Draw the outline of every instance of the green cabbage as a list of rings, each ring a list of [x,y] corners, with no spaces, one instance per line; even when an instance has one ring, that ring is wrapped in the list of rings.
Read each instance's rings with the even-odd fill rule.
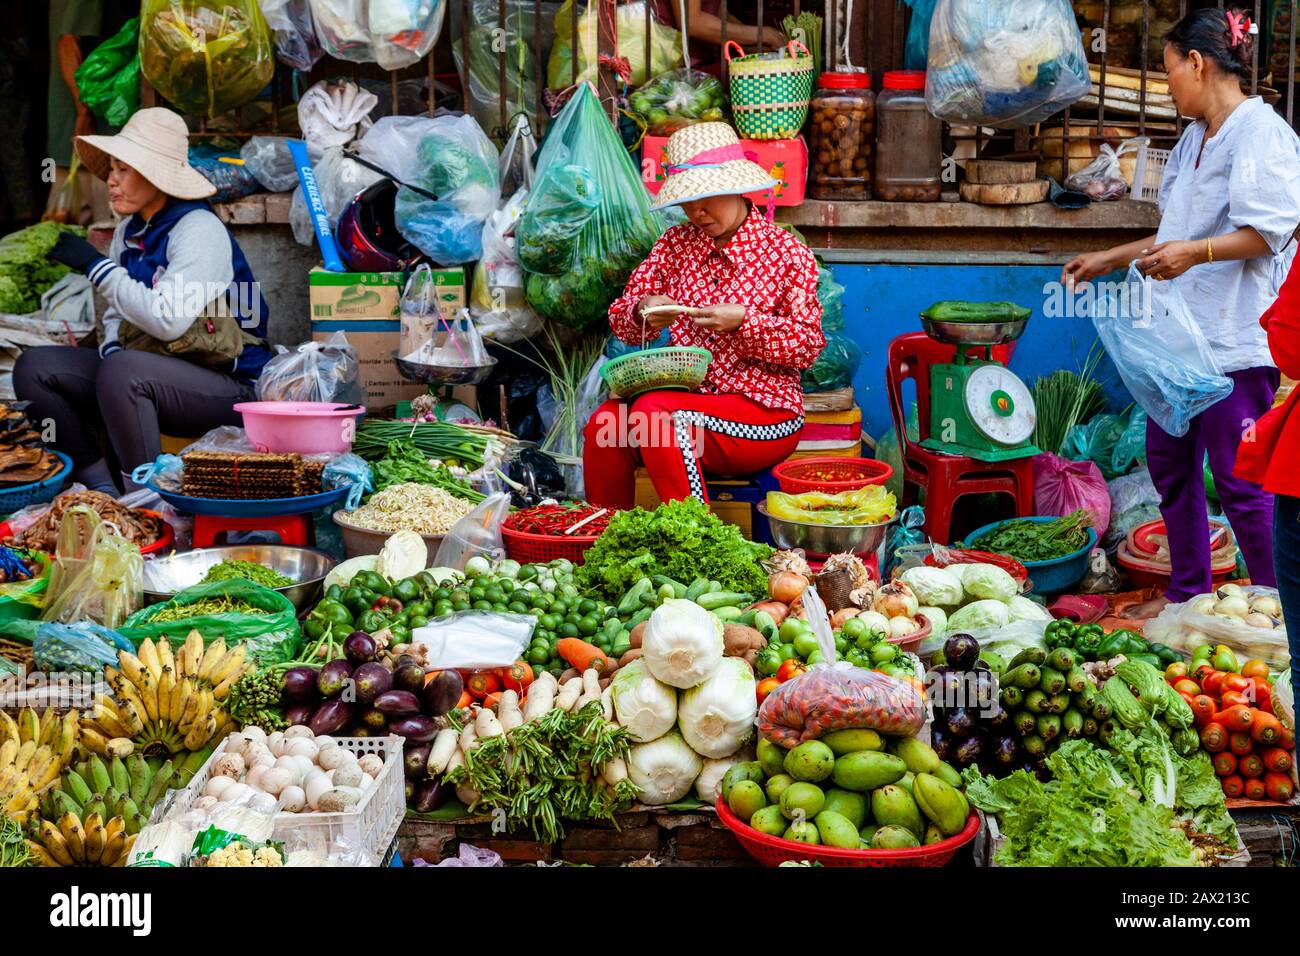
[[[996,628],[1006,626],[1009,622],[1009,612],[1006,604],[1001,601],[989,599],[976,601],[957,610],[948,618],[948,631],[961,631],[976,628]]]
[[[949,568],[919,566],[907,570],[900,576],[902,581],[910,587],[921,605],[938,605],[954,606],[962,604],[965,597],[961,578]]]
[[[997,565],[981,563],[952,565],[953,569],[958,569],[964,590],[968,595],[977,599],[991,599],[1007,603],[1020,592],[1015,579],[1005,570]]]

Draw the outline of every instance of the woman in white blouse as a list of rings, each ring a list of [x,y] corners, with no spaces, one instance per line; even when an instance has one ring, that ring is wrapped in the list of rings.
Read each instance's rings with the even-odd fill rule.
[[[1254,584],[1274,584],[1271,544],[1272,495],[1233,474],[1237,448],[1256,420],[1270,408],[1280,379],[1258,319],[1276,295],[1295,255],[1294,235],[1300,222],[1300,140],[1282,118],[1258,97],[1243,95],[1240,80],[1250,74],[1256,28],[1239,10],[1205,9],[1189,13],[1168,33],[1163,57],[1171,94],[1180,113],[1192,120],[1169,158],[1160,192],[1161,226],[1153,238],[1073,258],[1063,269],[1062,282],[1069,286],[1127,266],[1132,260],[1146,276],[1175,283],[1235,388],[1230,395],[1194,419],[1186,435],[1176,437],[1147,422],[1147,465],[1160,496],[1172,561],[1172,581],[1164,596],[1134,610],[1135,616],[1152,616],[1170,601],[1180,602],[1211,589],[1211,572],[1202,463],[1207,451],[1215,485]]]

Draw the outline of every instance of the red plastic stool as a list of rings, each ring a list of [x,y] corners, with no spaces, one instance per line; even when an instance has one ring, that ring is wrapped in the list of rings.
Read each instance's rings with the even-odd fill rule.
[[[191,544],[196,548],[214,546],[227,532],[267,531],[277,534],[283,544],[307,547],[314,545],[314,527],[310,514],[258,517],[249,518],[195,515]]]
[[[933,365],[953,361],[958,347],[939,342],[922,332],[900,335],[889,344],[886,377],[888,397],[903,460],[903,504],[915,503],[918,486],[926,489],[924,533],[934,542],[949,544],[953,509],[956,499],[966,495],[995,492],[1008,494],[1013,498],[1017,517],[1033,515],[1033,490],[1032,457],[996,462],[987,462],[963,456],[938,453],[910,441],[907,435],[902,396],[902,381],[909,377],[915,381],[919,436],[922,441],[930,436],[930,370]],[[993,348],[992,355],[1004,364],[1009,360],[1012,348],[1007,345]]]

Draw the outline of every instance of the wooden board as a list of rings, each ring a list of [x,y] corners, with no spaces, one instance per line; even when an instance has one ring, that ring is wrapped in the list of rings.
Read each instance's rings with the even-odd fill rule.
[[[1036,165],[1033,161],[979,160],[971,159],[965,164],[966,181],[975,184],[997,185],[1029,183],[1036,178]]]
[[[966,182],[960,183],[960,193],[963,201],[988,205],[1018,205],[1042,202],[1048,195],[1049,187],[1046,180],[1033,180],[1035,181],[1010,184],[993,185]]]

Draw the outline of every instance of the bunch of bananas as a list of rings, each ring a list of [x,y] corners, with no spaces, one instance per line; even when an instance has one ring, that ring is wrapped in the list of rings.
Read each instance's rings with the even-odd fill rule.
[[[126,759],[115,756],[106,762],[97,754],[66,769],[57,788],[52,788],[40,799],[40,814],[46,820],[60,820],[64,812],[72,812],[83,820],[97,812],[102,819],[120,815],[126,822],[127,835],[135,834],[145,825],[156,802],[169,790],[185,787],[211,754],[212,746],[184,755],[166,759],[135,754]]]
[[[79,715],[75,709],[60,716],[48,707],[40,717],[30,706],[19,713],[17,720],[0,710],[0,813],[11,817],[23,824],[37,807],[41,793],[57,779],[61,771],[75,755],[78,738]]]
[[[137,751],[147,756],[165,756],[187,750],[195,752],[235,727],[222,705],[235,681],[251,668],[243,643],[229,649],[221,638],[206,646],[197,631],[193,631],[175,654],[168,639],[142,641],[136,654],[119,650],[119,668],[106,668],[106,676],[116,698],[100,694],[92,713],[81,722],[81,742],[89,752],[108,758],[129,756]]]
[[[70,810],[62,813],[57,823],[43,819],[34,825],[40,839],[28,839],[27,845],[31,860],[40,865],[49,867],[88,866],[120,866],[125,864],[136,834],[128,834],[126,820],[120,815],[106,819],[100,812],[92,811],[84,817]]]

